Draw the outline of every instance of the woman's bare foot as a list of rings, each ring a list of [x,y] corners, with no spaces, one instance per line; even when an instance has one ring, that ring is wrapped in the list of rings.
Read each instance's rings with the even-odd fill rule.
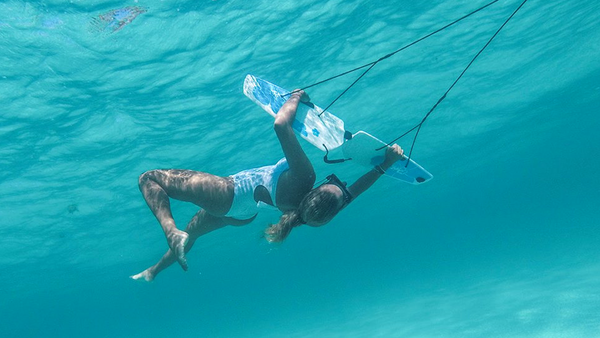
[[[147,282],[151,282],[154,280],[154,276],[150,271],[150,269],[147,269],[142,272],[132,276],[130,276],[131,279],[138,280],[144,280]]]
[[[169,246],[174,254],[179,264],[180,264],[184,271],[187,271],[188,269],[187,261],[185,255],[185,247],[189,239],[189,233],[176,229],[174,229],[167,235],[167,239]]]

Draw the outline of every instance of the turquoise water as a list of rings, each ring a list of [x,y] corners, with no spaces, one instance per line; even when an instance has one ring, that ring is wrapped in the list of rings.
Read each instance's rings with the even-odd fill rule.
[[[532,337],[600,337],[600,178],[600,116],[600,4],[596,1],[530,0],[511,21],[426,122],[414,150],[413,158],[435,175],[434,181],[418,187],[383,178],[324,228],[296,228],[283,245],[268,245],[259,235],[276,214],[266,213],[246,227],[223,229],[201,238],[187,257],[191,268],[186,274],[174,265],[149,284],[127,278],[155,263],[167,249],[162,232],[137,189],[137,177],[153,168],[188,168],[226,176],[247,168],[275,163],[283,155],[271,127],[272,119],[241,94],[244,75],[251,73],[288,88],[298,88],[374,60],[486,3],[475,1],[244,0],[190,1],[59,1],[29,2],[11,0],[0,3],[0,141],[0,292],[0,331],[3,337]],[[352,131],[365,130],[383,139],[394,138],[419,121],[520,1],[506,0],[379,64],[331,109]],[[115,32],[94,30],[89,20],[111,10],[135,5],[148,9]],[[321,178],[333,171],[348,182],[358,177],[364,169],[348,164],[330,166],[322,163],[320,151],[303,143]],[[308,90],[314,102],[325,105],[354,80],[351,75]],[[181,228],[197,210],[193,205],[173,203],[175,217]],[[399,143],[410,148],[410,138]]]

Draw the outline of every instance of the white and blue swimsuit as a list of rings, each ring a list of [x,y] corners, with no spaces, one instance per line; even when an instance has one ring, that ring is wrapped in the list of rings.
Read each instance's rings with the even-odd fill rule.
[[[276,195],[277,185],[280,175],[285,171],[289,169],[289,165],[284,157],[274,165],[251,169],[243,171],[231,176],[234,183],[234,198],[230,209],[225,216],[237,219],[243,220],[251,218],[257,214],[261,206],[269,204],[255,201],[254,194],[257,187],[262,186],[266,188],[274,204],[276,204]]]

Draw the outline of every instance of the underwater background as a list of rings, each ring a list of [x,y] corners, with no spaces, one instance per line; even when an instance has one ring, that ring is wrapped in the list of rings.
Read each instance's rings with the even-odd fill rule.
[[[484,1],[267,0],[165,1],[4,1],[0,5],[0,332],[2,337],[540,337],[600,337],[600,1],[529,0],[495,39],[423,125],[412,158],[435,175],[433,180],[417,187],[384,177],[324,228],[297,227],[282,245],[269,245],[260,234],[279,215],[267,211],[248,226],[225,228],[200,238],[188,256],[189,272],[172,265],[149,284],[127,278],[154,264],[168,248],[163,233],[136,187],[139,174],[154,168],[183,168],[225,175],[275,162],[283,156],[272,128],[272,118],[242,94],[243,78],[250,73],[292,90],[380,58],[488,2]],[[521,1],[504,0],[380,63],[330,109],[351,131],[364,130],[386,141],[417,124]],[[302,141],[320,179],[333,172],[350,183],[367,169],[350,164],[326,165],[319,150]],[[359,75],[355,73],[307,90],[313,101],[324,107]],[[194,205],[173,201],[174,217],[181,229],[198,209]],[[413,134],[397,142],[409,150]]]

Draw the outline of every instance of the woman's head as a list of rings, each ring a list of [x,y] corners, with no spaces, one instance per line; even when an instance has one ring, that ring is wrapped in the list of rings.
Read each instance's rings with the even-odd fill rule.
[[[281,242],[286,238],[294,227],[304,224],[317,227],[328,223],[342,209],[350,202],[352,198],[342,182],[334,175],[330,175],[327,182],[312,190],[303,198],[299,205],[298,209],[286,212],[281,217],[278,223],[270,226],[265,232],[265,236],[269,242]]]
[[[329,222],[344,206],[344,201],[343,194],[340,188],[332,184],[324,184],[310,191],[301,202],[298,209],[302,223],[312,226],[321,226]]]

